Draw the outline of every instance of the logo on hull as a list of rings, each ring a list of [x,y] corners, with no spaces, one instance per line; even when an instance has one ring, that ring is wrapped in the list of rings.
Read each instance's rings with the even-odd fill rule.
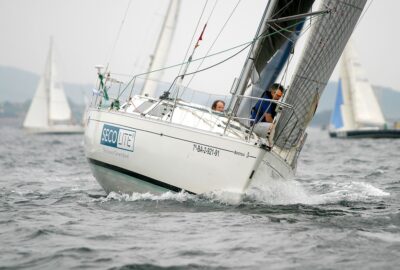
[[[101,135],[101,139],[100,144],[115,148],[129,151],[133,152],[134,150],[134,143],[135,141],[136,131],[121,128],[105,124],[104,124]]]

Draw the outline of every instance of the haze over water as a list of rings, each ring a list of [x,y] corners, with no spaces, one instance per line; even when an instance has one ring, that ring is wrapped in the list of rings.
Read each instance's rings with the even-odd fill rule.
[[[230,194],[195,195],[166,193],[160,196],[135,194],[125,195],[111,194],[107,196],[92,176],[84,156],[82,136],[27,135],[16,125],[1,124],[0,158],[0,269],[289,269],[397,269],[400,262],[400,140],[334,140],[329,138],[326,131],[311,129],[299,161],[297,177],[292,181],[268,183],[261,188],[250,190],[241,202],[235,202]]]

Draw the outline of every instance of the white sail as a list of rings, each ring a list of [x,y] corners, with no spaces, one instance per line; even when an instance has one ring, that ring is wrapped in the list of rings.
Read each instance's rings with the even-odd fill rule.
[[[45,68],[45,72],[40,79],[39,83],[34,96],[31,103],[27,114],[24,121],[23,126],[25,128],[43,128],[48,126],[48,99],[49,99],[47,87],[48,76],[46,71],[50,68],[49,61],[47,61]]]
[[[51,67],[50,71],[49,92],[49,122],[70,122],[72,114],[62,85],[59,80],[54,57],[53,49],[51,47],[50,51]]]
[[[180,4],[180,0],[170,0],[167,11],[161,30],[160,34],[158,38],[153,56],[150,64],[149,71],[156,70],[164,67],[176,27],[179,9]],[[141,94],[145,94],[152,97],[156,96],[158,83],[164,73],[160,71],[150,74],[150,79],[148,76],[145,81],[143,89]]]
[[[346,48],[342,57],[342,63],[343,71],[348,73],[345,75],[349,80],[346,86],[350,89],[344,88],[344,93],[349,93],[351,100],[351,106],[354,118],[356,128],[371,127],[377,127],[382,128],[385,124],[385,120],[382,112],[371,85],[366,77],[358,59],[358,57],[351,43],[349,43]]]

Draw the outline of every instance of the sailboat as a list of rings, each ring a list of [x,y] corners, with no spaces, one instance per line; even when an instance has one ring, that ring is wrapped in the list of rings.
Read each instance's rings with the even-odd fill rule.
[[[242,194],[255,185],[277,179],[284,181],[294,176],[298,157],[307,137],[306,129],[314,114],[320,97],[363,10],[366,0],[302,0],[298,1],[272,0],[267,3],[255,36],[251,44],[239,78],[234,80],[233,89],[227,89],[231,94],[231,102],[224,113],[214,111],[210,108],[181,98],[179,81],[188,73],[185,67],[160,97],[130,92],[121,108],[113,106],[105,108],[102,100],[108,99],[107,85],[112,83],[108,71],[99,71],[99,95],[94,96],[88,112],[88,118],[84,137],[85,153],[94,176],[106,192],[132,193],[161,193],[167,191],[184,191],[195,194],[223,191],[238,194]],[[277,105],[277,114],[269,132],[265,135],[256,133],[250,121],[250,103],[266,99],[259,96],[261,91],[280,78],[285,78],[287,65],[294,65],[293,73],[286,81],[286,90],[281,100],[274,101]],[[126,89],[132,89],[136,76],[126,84]],[[291,62],[294,54],[300,54],[296,62]],[[122,98],[120,92],[114,100]],[[296,42],[305,37],[302,43]]]
[[[83,127],[79,125],[74,124],[70,107],[61,83],[58,79],[58,76],[55,63],[52,38],[50,41],[50,46],[44,72],[41,77],[23,124],[23,128],[30,133],[43,133],[66,134],[83,133]]]
[[[337,138],[400,138],[400,129],[389,129],[372,86],[366,77],[359,60],[353,42],[349,42],[342,56],[340,63],[340,77],[336,99],[333,112],[331,116],[331,121],[329,133],[330,137]]]

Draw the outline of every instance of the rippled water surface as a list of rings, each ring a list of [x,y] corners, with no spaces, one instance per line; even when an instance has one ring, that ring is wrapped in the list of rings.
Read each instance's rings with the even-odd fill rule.
[[[399,269],[400,258],[400,140],[335,140],[328,138],[326,131],[310,130],[308,141],[301,154],[296,178],[292,181],[268,183],[260,189],[253,189],[238,203],[232,201],[229,194],[194,195],[166,193],[160,196],[133,194],[125,195],[111,194],[107,196],[94,179],[84,158],[82,137],[78,135],[68,136],[41,135],[35,136],[25,134],[15,125],[1,125],[0,168],[0,269]]]

